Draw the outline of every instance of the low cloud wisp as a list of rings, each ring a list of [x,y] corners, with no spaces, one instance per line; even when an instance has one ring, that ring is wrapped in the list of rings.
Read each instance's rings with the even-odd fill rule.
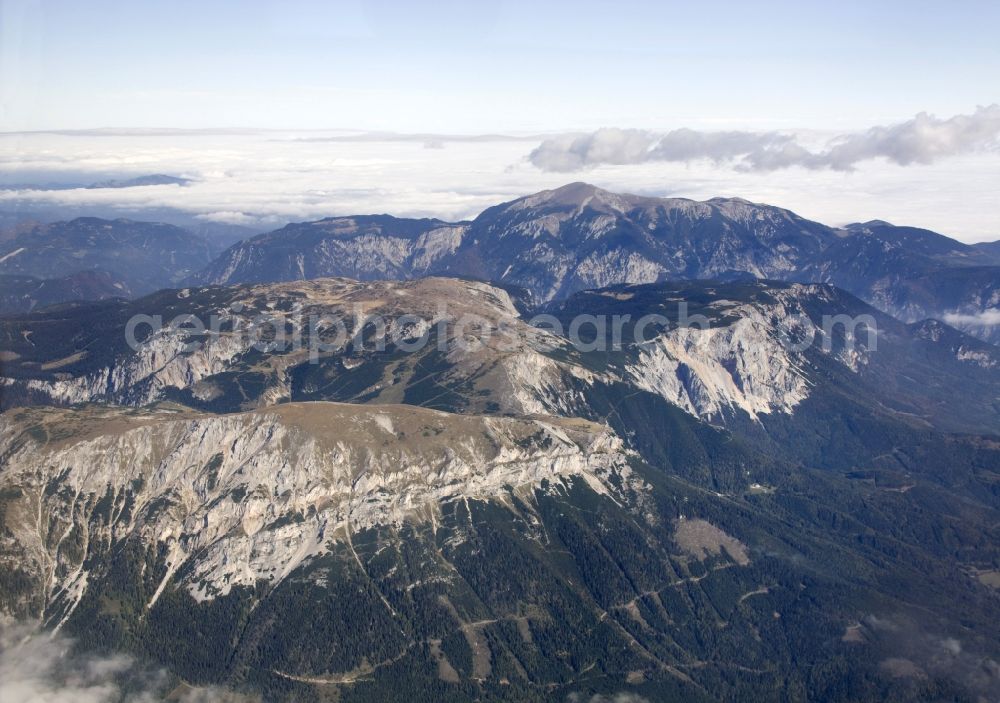
[[[37,623],[20,621],[0,616],[0,701],[35,703],[152,703],[163,700],[169,692],[180,703],[234,703],[238,700],[253,701],[216,688],[194,688],[178,689],[174,680],[163,670],[146,668],[127,655],[119,654],[99,655],[77,652],[72,639],[40,629]]]
[[[991,327],[1000,325],[1000,308],[992,308],[976,313],[948,313],[943,316],[945,322],[951,325],[959,326],[986,327]]]
[[[546,139],[529,154],[529,162],[545,172],[571,172],[602,165],[624,165],[654,162],[689,162],[703,159],[718,163],[732,163],[740,171],[766,172],[795,167],[817,170],[851,171],[861,162],[881,158],[898,165],[930,164],[942,158],[997,148],[1000,137],[1000,103],[978,108],[971,114],[941,119],[924,112],[900,124],[873,127],[863,132],[840,135],[828,141],[823,149],[813,150],[803,145],[796,135],[779,132],[726,131],[712,132],[683,128],[664,133],[637,129],[604,128],[584,135],[563,135]]]

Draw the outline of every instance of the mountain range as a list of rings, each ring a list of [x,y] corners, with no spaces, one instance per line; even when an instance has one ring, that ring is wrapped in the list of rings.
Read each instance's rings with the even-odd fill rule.
[[[22,313],[0,318],[0,614],[40,623],[44,637],[71,637],[72,648],[121,662],[123,652],[156,674],[121,683],[125,699],[269,701],[569,701],[639,703],[669,701],[998,701],[1000,677],[1000,349],[991,342],[995,253],[924,231],[873,222],[836,229],[742,200],[694,201],[623,196],[577,183],[490,208],[473,221],[403,220],[379,214],[296,224],[238,243],[215,259],[180,259],[169,250],[186,242],[174,229],[150,230],[141,223],[77,220],[19,234],[3,261],[51,278],[70,275],[74,257],[100,270],[113,257],[168,283],[106,296],[96,287],[69,294],[97,298],[44,306],[38,279],[17,273]]]
[[[615,194],[580,182],[491,207],[470,222],[398,218],[388,215],[337,217],[294,224],[238,242],[216,256],[215,240],[160,224],[90,218],[37,226],[0,245],[0,273],[59,279],[89,268],[107,271],[138,295],[183,283],[191,285],[276,282],[335,276],[367,280],[406,280],[428,275],[463,276],[525,288],[535,304],[564,299],[578,291],[622,283],[645,283],[669,280],[751,277],[797,282],[832,283],[906,323],[937,318],[989,342],[1000,343],[1000,250],[995,243],[967,245],[931,231],[874,221],[837,228],[806,220],[785,209],[720,197],[705,202]],[[23,310],[16,306],[0,308],[6,314]]]
[[[930,231],[875,222],[835,229],[800,217],[785,209],[722,197],[703,202],[613,194],[581,182],[488,208],[472,222],[448,223],[437,220],[408,220],[387,216],[341,217],[294,225],[235,244],[191,281],[218,284],[291,280],[342,275],[362,280],[412,278],[431,274],[467,276],[524,287],[537,303],[563,299],[577,291],[622,283],[646,283],[666,280],[723,278],[743,275],[788,281],[833,283],[905,322],[949,316],[956,325],[986,340],[1000,342],[1000,330],[981,315],[1000,306],[1000,255],[990,246],[969,246]]]

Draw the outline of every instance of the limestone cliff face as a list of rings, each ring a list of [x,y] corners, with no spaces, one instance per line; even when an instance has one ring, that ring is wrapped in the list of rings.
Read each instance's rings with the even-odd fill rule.
[[[775,293],[773,302],[739,303],[719,300],[712,306],[728,320],[723,324],[674,328],[646,343],[638,345],[635,361],[627,365],[627,373],[638,387],[658,394],[691,414],[701,417],[717,417],[727,411],[743,411],[752,418],[775,412],[790,414],[810,394],[809,365],[805,352],[809,346],[790,344],[794,337],[813,339],[822,332],[803,311],[800,300],[821,294],[819,287],[795,286]],[[841,354],[839,360],[846,365],[863,363],[864,354],[860,352],[853,356]]]
[[[86,591],[93,558],[132,540],[161,557],[166,569],[150,604],[177,578],[196,599],[212,599],[238,585],[280,581],[302,564],[358,530],[413,520],[434,522],[442,503],[459,500],[500,500],[512,491],[581,480],[599,492],[620,494],[629,481],[628,454],[608,428],[581,420],[497,418],[455,415],[405,406],[360,407],[329,403],[292,403],[254,412],[225,415],[201,415],[170,407],[138,411],[105,409],[69,410],[22,410],[2,415],[0,493],[3,497],[4,535],[0,551],[4,568],[23,573],[33,585],[15,609],[44,614],[55,622],[67,617]]]

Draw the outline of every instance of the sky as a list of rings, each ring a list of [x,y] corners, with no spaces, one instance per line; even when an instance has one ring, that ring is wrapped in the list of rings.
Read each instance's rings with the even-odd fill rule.
[[[857,128],[909,117],[924,110],[944,117],[1000,100],[1000,53],[996,33],[1000,20],[1000,2],[841,1],[837,2],[591,2],[333,0],[323,2],[242,0],[238,1],[0,0],[0,79],[4,130],[112,127],[187,127],[348,128],[477,133],[499,131],[592,129],[603,126],[657,128],[724,126],[747,128]]]
[[[186,173],[199,183],[194,189],[113,195],[126,201],[138,197],[256,222],[381,208],[401,215],[414,210],[453,218],[486,203],[486,197],[529,192],[541,185],[585,179],[613,189],[704,197],[730,195],[767,200],[837,224],[876,216],[939,229],[968,241],[1000,238],[996,190],[1000,181],[1000,83],[1000,3],[994,2],[646,2],[399,2],[395,0],[190,2],[0,0],[0,133],[0,180],[23,184],[96,174]],[[269,197],[263,183],[250,184],[253,169],[274,176],[294,169],[304,138],[388,131],[418,136],[405,139],[316,142],[316,181],[299,172]],[[67,205],[112,194],[0,192],[0,202],[54,201]],[[360,181],[369,195],[316,201],[314,191],[348,192]],[[456,134],[520,136],[514,141],[454,141]],[[200,137],[120,130],[210,129]],[[115,132],[28,136],[20,132],[110,129]]]

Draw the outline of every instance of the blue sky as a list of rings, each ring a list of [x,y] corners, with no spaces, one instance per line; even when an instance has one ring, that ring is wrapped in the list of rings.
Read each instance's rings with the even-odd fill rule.
[[[854,129],[906,119],[923,110],[945,117],[1000,100],[1000,3],[992,2],[802,2],[434,2],[193,2],[0,0],[0,130],[112,127],[181,127],[348,128],[470,133],[637,127]]]

